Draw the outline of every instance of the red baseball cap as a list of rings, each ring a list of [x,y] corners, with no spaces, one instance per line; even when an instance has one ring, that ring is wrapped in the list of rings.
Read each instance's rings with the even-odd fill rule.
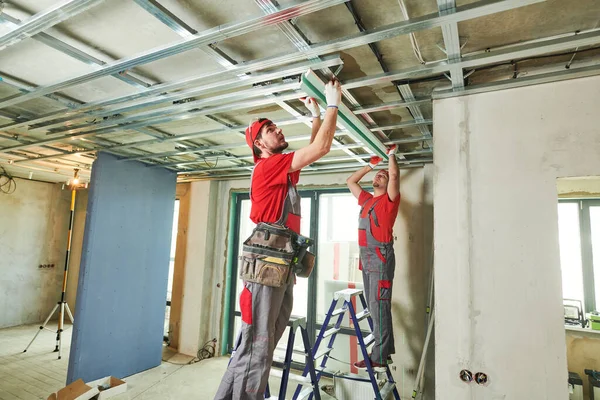
[[[272,121],[268,119],[260,119],[255,121],[245,130],[245,134],[246,142],[252,151],[253,149],[255,140],[262,128],[264,126],[272,123]],[[260,159],[253,152],[254,161],[255,163]]]

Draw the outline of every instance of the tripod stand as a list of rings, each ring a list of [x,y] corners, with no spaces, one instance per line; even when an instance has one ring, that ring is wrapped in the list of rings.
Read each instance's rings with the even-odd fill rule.
[[[74,216],[76,193],[76,186],[78,182],[77,175],[78,170],[75,170],[75,177],[73,181],[72,188],[70,214],[70,220],[68,234],[68,238],[66,255],[62,287],[62,291],[60,300],[54,307],[29,344],[23,352],[26,352],[43,329],[53,332],[55,332],[45,327],[58,308],[59,312],[58,319],[58,326],[56,332],[56,346],[54,352],[58,352],[58,359],[61,359],[61,355],[62,335],[64,323],[64,315],[66,311],[72,324],[74,323],[74,318],[68,305],[65,298],[68,274],[68,268],[69,264]]]

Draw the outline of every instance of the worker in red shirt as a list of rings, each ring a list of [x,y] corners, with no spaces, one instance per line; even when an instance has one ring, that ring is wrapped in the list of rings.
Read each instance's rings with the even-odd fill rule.
[[[381,170],[376,173],[372,183],[374,193],[372,194],[362,189],[358,182],[382,160],[380,157],[372,157],[369,164],[353,174],[347,180],[347,184],[352,194],[356,197],[361,208],[359,216],[359,233],[358,237],[360,258],[359,266],[362,270],[364,289],[368,306],[373,322],[374,345],[371,352],[370,359],[372,366],[376,368],[382,368],[392,361],[390,355],[395,353],[391,309],[391,297],[395,267],[395,258],[393,244],[393,228],[398,212],[400,200],[399,185],[399,172],[395,156],[397,146],[393,145],[388,151],[389,163],[388,170]],[[362,369],[366,368],[365,359],[354,363],[355,367]]]
[[[251,204],[250,218],[255,223],[266,223],[284,225],[295,232],[300,234],[300,197],[296,189],[301,169],[325,156],[330,150],[336,128],[338,106],[341,100],[341,87],[337,79],[332,79],[325,87],[327,107],[323,121],[321,123],[319,106],[314,99],[308,98],[304,101],[312,116],[312,131],[309,145],[294,152],[282,153],[288,146],[281,129],[269,119],[260,119],[252,123],[246,131],[246,142],[253,152],[255,164],[251,180],[250,196]],[[293,290],[295,275],[291,273],[287,282],[281,287],[273,287],[258,283],[245,281],[240,300],[242,327],[229,365],[218,390],[215,400],[254,400],[263,399],[273,358],[274,349],[285,330],[290,317],[293,304]]]

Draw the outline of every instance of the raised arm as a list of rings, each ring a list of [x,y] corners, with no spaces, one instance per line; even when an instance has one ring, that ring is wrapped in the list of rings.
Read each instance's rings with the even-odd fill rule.
[[[398,167],[396,157],[397,146],[393,145],[388,151],[389,161],[388,174],[389,172],[389,179],[387,189],[388,196],[391,201],[394,201],[399,194],[400,179]]]
[[[318,104],[315,99],[310,97],[305,98],[301,99],[307,108],[310,112],[312,117],[312,123],[310,143],[313,143],[317,133],[321,126],[320,109]]]
[[[356,199],[358,199],[363,189],[362,188],[359,183],[361,179],[375,167],[382,159],[376,156],[370,158],[370,163],[359,170],[355,172],[349,177],[347,178],[346,182],[349,189]]]
[[[299,170],[316,161],[325,155],[330,151],[331,146],[336,129],[338,106],[341,100],[341,87],[339,81],[333,80],[328,82],[325,88],[325,93],[327,104],[327,108],[324,119],[314,136],[314,140],[307,146],[295,152],[290,169],[290,173]]]

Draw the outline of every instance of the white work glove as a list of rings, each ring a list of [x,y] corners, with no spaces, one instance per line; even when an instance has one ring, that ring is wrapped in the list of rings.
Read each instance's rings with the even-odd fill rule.
[[[368,164],[371,169],[374,169],[382,160],[382,158],[378,156],[372,156],[370,159],[369,164]]]
[[[395,156],[396,152],[397,154],[397,148],[398,150],[396,143],[389,148],[388,149],[386,154],[387,154],[390,159]]]
[[[328,82],[325,87],[325,95],[328,107],[338,107],[341,101],[341,85],[337,79],[334,78]]]
[[[301,99],[301,100],[309,111],[310,111],[313,118],[316,118],[320,117],[320,109],[318,104],[314,98],[308,97],[306,97]]]

